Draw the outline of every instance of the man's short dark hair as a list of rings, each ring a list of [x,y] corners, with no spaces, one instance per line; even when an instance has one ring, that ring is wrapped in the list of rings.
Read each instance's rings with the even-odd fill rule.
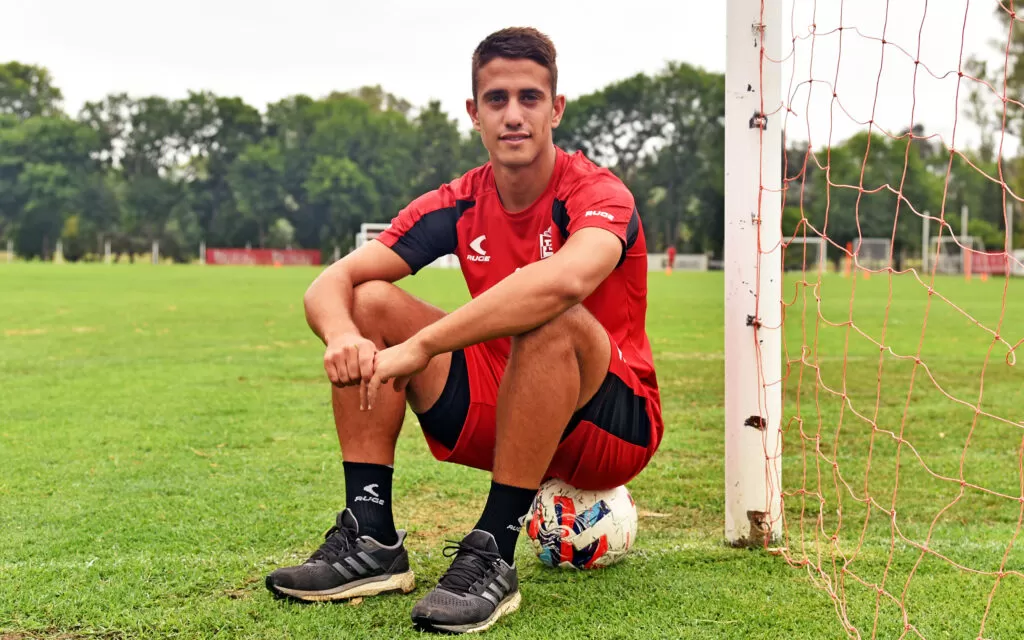
[[[478,46],[474,52],[472,62],[472,87],[474,101],[477,97],[478,83],[478,73],[481,68],[495,58],[518,59],[526,59],[531,60],[547,68],[550,75],[552,98],[557,94],[557,71],[555,46],[549,37],[532,27],[512,27],[495,32],[486,37]]]

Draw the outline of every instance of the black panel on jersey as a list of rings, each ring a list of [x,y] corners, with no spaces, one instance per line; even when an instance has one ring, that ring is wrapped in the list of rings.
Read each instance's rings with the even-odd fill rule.
[[[640,221],[637,208],[635,206],[627,226],[625,243],[623,247],[621,256],[616,266],[620,265],[625,261],[627,250],[634,245],[639,235],[640,227]],[[552,206],[552,220],[561,232],[563,241],[568,239],[569,233],[568,229],[570,220],[567,211],[566,202],[555,199]]]
[[[464,212],[475,205],[475,201],[457,200],[455,206],[431,211],[421,216],[406,233],[399,238],[392,248],[400,257],[408,263],[414,274],[438,258],[454,252],[458,246],[457,223]]]
[[[568,229],[570,220],[567,212],[566,203],[555,198],[552,207],[552,220],[561,233],[563,241],[567,240],[569,235]]]
[[[634,207],[629,221],[627,225],[626,236],[626,243],[623,249],[622,255],[617,266],[622,264],[625,260],[627,251],[635,244],[638,238],[640,229],[640,221],[637,208]]]

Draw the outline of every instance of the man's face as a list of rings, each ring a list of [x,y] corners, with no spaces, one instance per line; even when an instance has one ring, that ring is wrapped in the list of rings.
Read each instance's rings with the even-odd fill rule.
[[[564,96],[552,96],[550,75],[547,68],[531,60],[495,58],[478,70],[476,100],[467,100],[467,110],[489,153],[492,163],[511,168],[523,167],[532,164],[539,155],[552,144],[552,129],[558,126],[564,110],[565,102]]]

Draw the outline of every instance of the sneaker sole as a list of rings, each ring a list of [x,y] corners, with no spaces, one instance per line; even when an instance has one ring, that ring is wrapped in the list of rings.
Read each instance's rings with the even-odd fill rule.
[[[317,591],[306,591],[286,588],[273,584],[269,576],[266,582],[267,589],[279,597],[286,597],[308,602],[340,601],[360,597],[366,597],[384,593],[399,592],[407,594],[415,589],[414,573],[409,571],[404,573],[390,575],[384,579],[365,582],[353,586],[345,585],[331,590]]]
[[[517,591],[502,601],[491,615],[483,622],[461,625],[449,625],[433,623],[426,621],[416,621],[418,625],[425,630],[456,634],[482,632],[489,628],[502,617],[516,611],[521,603],[521,593]]]

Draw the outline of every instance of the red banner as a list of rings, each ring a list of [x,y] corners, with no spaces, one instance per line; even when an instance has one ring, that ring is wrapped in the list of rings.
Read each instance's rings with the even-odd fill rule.
[[[971,252],[971,274],[978,274],[1003,275],[1007,273],[1008,261],[1006,252],[981,253],[977,252]]]
[[[248,249],[217,248],[207,248],[206,253],[206,263],[216,265],[238,265],[313,266],[321,264],[321,254],[319,250]]]

